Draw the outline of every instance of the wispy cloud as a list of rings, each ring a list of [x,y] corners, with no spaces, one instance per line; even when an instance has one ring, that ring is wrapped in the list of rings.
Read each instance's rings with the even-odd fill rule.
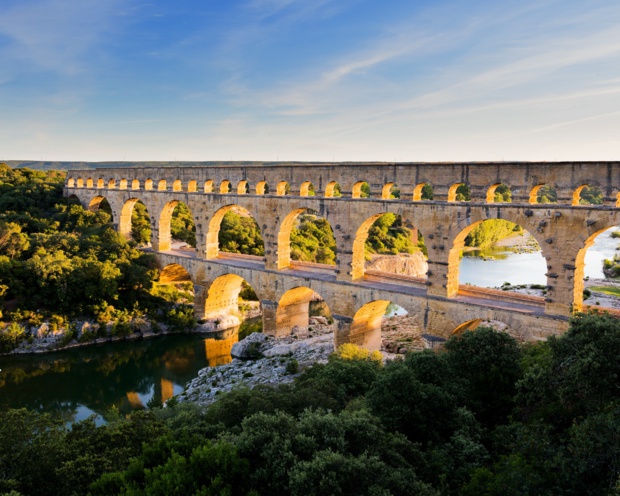
[[[117,13],[117,7],[124,3],[119,0],[107,0],[103,2],[96,0],[81,0],[77,2],[70,0],[27,0],[18,3],[12,8],[0,8],[0,34],[6,37],[9,41],[0,53],[4,62],[4,69],[12,72],[45,70],[65,74],[74,74],[83,70],[83,65],[93,54],[93,46],[101,40],[106,30],[110,28],[109,19]]]

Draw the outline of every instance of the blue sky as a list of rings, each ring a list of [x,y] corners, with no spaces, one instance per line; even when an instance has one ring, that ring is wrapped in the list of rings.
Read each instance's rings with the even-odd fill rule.
[[[0,159],[65,160],[332,160],[423,161],[454,160],[620,160],[620,2],[616,0],[459,1],[373,0],[165,0],[154,2],[134,0],[0,0]]]

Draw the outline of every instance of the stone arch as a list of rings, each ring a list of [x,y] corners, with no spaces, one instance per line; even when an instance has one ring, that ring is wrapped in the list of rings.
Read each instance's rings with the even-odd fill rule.
[[[512,193],[508,185],[504,183],[496,183],[488,188],[486,196],[486,203],[512,203]],[[497,196],[503,196],[499,202]],[[504,193],[501,195],[495,195],[500,192]]]
[[[575,267],[573,281],[573,290],[572,307],[574,312],[578,312],[583,311],[583,294],[584,286],[585,264],[585,257],[588,249],[593,245],[596,238],[601,234],[611,228],[616,226],[615,222],[614,224],[605,226],[591,233],[586,231],[579,236],[573,246],[571,253],[577,252],[574,263]],[[575,243],[579,243],[580,247],[575,251]]]
[[[93,188],[94,183],[92,178],[87,178],[86,183],[86,187],[89,188]]]
[[[238,183],[237,190],[237,194],[241,195],[248,194],[250,190],[249,185],[247,180],[243,180]]]
[[[276,336],[280,337],[290,335],[295,327],[308,327],[310,316],[310,303],[314,300],[323,300],[314,290],[303,286],[299,286],[286,291],[279,300],[276,312]]]
[[[158,244],[157,251],[167,251],[171,249],[171,242],[172,238],[171,229],[171,222],[176,206],[182,203],[188,208],[195,224],[191,210],[186,204],[178,200],[171,200],[165,204],[159,216],[158,231]]]
[[[153,184],[154,184],[152,179],[148,178],[145,181],[145,185],[144,189],[147,190],[153,190]]]
[[[413,193],[413,198],[412,196],[413,201],[432,200],[433,198],[433,189],[431,183],[427,182],[417,184],[414,188]]]
[[[71,188],[75,187],[75,182],[74,178],[68,178],[67,183],[67,187]]]
[[[178,283],[189,282],[193,283],[191,275],[183,266],[175,263],[171,263],[162,268],[159,273],[159,277],[158,284],[174,284]]]
[[[529,204],[548,203],[557,203],[557,192],[553,186],[545,184],[538,184],[531,189],[529,196]],[[541,201],[543,193],[546,201]]]
[[[339,183],[335,181],[332,181],[327,184],[325,192],[325,197],[340,197],[341,195],[341,188]]]
[[[173,182],[173,191],[178,192],[182,191],[182,184],[181,180],[178,179]]]
[[[241,316],[239,306],[239,296],[243,288],[244,283],[251,287],[251,285],[242,277],[236,274],[229,273],[221,275],[214,280],[210,285],[207,291],[204,308],[204,319],[220,319],[223,323],[218,325],[221,328],[229,328],[240,324],[241,320]]]
[[[258,182],[256,186],[256,193],[257,195],[261,195],[268,194],[269,192],[269,188],[267,182],[263,180],[263,181]]]
[[[114,189],[116,187],[116,183],[115,179],[112,178],[108,180],[107,187],[109,189]]]
[[[119,183],[119,189],[127,189],[128,183],[127,179],[123,178],[122,178]]]
[[[197,181],[195,180],[191,180],[188,182],[188,186],[187,191],[190,192],[196,192],[197,190]]]
[[[219,190],[220,194],[226,194],[230,193],[232,188],[231,183],[229,180],[223,180],[220,184],[220,188]]]
[[[587,205],[594,205],[602,203],[602,194],[600,189],[598,185],[594,184],[583,184],[574,190],[571,204],[572,206]],[[588,202],[582,203],[583,198],[582,197],[582,193],[587,190],[593,190],[594,192],[598,191],[601,200],[597,202]]]
[[[207,193],[211,193],[213,192],[214,182],[213,180],[206,180],[204,184],[204,192]]]
[[[231,211],[247,214],[247,216],[254,218],[255,221],[260,233],[261,239],[263,239],[263,233],[260,231],[261,229],[256,220],[248,210],[236,204],[231,204],[220,208],[211,218],[206,238],[206,259],[215,259],[220,255],[219,236],[222,220],[227,213]]]
[[[482,323],[483,319],[481,318],[477,318],[465,322],[457,326],[451,333],[451,335],[459,336],[463,334],[464,332],[468,331],[472,331],[476,329]]]
[[[419,233],[419,228],[410,222],[405,220],[402,216],[389,212],[385,212],[371,216],[364,221],[357,230],[353,244],[351,268],[351,275],[353,280],[360,280],[364,278],[366,269],[365,250],[365,245],[371,228],[377,220],[387,214],[393,214],[401,218],[402,226],[412,231],[411,235],[415,237],[415,242],[417,245]],[[389,277],[389,273],[386,273],[386,277]],[[423,278],[427,278],[426,274],[424,274]]]
[[[135,207],[137,203],[141,203],[144,207],[148,214],[148,210],[144,204],[140,199],[136,198],[131,198],[124,203],[122,207],[119,222],[119,232],[128,238],[132,237],[132,233],[133,229],[132,219]],[[152,229],[150,221],[150,215],[148,216],[150,229]],[[148,243],[147,239],[144,243]],[[150,234],[148,236],[150,239]]]
[[[364,305],[356,312],[350,327],[349,338],[349,342],[372,351],[381,349],[381,324],[387,308],[390,303],[390,300],[375,300]]]
[[[277,186],[276,193],[279,196],[284,196],[290,194],[290,187],[289,183],[285,181],[280,181]]]
[[[447,202],[451,202],[464,201],[468,201],[467,196],[469,196],[469,186],[463,182],[453,184],[449,189]],[[466,199],[458,199],[460,195],[464,195],[458,190],[460,189],[461,191],[466,188],[467,192],[466,194]]]
[[[139,190],[140,188],[140,181],[137,179],[133,179],[131,185],[131,189],[134,190]]]
[[[370,195],[364,192],[364,184],[369,190],[369,184],[365,181],[358,181],[358,182],[354,184],[352,192],[352,198],[368,198]]]
[[[459,276],[460,270],[461,254],[465,244],[465,239],[475,227],[487,221],[494,220],[504,220],[516,225],[527,231],[538,244],[541,256],[545,258],[545,250],[547,246],[543,239],[539,239],[540,234],[534,229],[528,229],[523,226],[523,222],[518,218],[507,218],[503,219],[495,218],[488,218],[473,222],[462,229],[455,237],[452,242],[452,246],[449,252],[448,259],[448,269],[446,286],[447,296],[452,297],[458,295],[459,285]]]
[[[102,178],[98,178],[97,181],[97,188],[104,188],[104,179]]]
[[[76,184],[77,188],[83,188],[84,186],[84,182],[82,178],[80,177],[81,178],[77,178]]]
[[[299,216],[305,213],[307,213],[321,217],[318,213],[309,208],[299,208],[290,212],[281,224],[278,236],[278,247],[277,254],[278,258],[277,265],[278,270],[290,267],[291,263],[291,233]],[[325,219],[328,223],[330,222],[326,219]]]
[[[301,184],[300,189],[300,196],[315,196],[315,191],[314,186],[311,181],[306,181]]]
[[[157,190],[159,191],[163,191],[167,190],[167,181],[163,179],[158,182]]]
[[[383,186],[382,191],[382,199],[386,200],[393,199],[400,199],[400,190],[394,182],[388,182]]]
[[[99,210],[103,210],[111,216],[111,221],[113,221],[114,214],[108,201],[105,196],[96,196],[89,202],[88,211],[95,212]]]

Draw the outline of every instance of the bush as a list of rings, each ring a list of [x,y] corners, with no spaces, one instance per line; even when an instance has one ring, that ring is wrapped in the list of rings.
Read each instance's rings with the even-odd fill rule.
[[[299,364],[297,360],[295,359],[291,359],[286,365],[285,369],[287,373],[292,375],[297,373],[299,370]]]

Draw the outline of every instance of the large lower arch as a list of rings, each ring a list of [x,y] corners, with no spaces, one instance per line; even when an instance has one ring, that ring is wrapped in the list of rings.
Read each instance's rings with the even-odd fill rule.
[[[239,295],[243,287],[244,279],[236,274],[226,274],[218,277],[212,282],[207,292],[207,296],[205,301],[204,314],[204,319],[215,319],[230,316],[240,317],[239,304]]]
[[[310,303],[313,301],[321,301],[322,299],[315,291],[307,287],[299,286],[286,291],[280,298],[276,312],[276,336],[279,337],[290,335],[295,327],[303,328],[309,326],[310,314]]]
[[[289,213],[282,223],[278,235],[278,261],[277,265],[278,269],[283,269],[291,266],[292,257],[292,242],[291,238],[292,232],[295,228],[298,220],[301,215],[306,213],[312,215],[318,216],[318,214],[312,210],[307,208],[300,208]],[[305,261],[320,263],[324,265],[335,265],[335,248],[336,244],[333,235],[333,230],[325,218],[323,228],[331,231],[324,234],[332,237],[331,242],[323,246],[317,240],[316,251],[309,251],[316,258],[313,260],[305,259]],[[297,259],[304,260],[302,257]]]
[[[381,324],[387,308],[390,303],[388,300],[377,300],[366,304],[357,311],[354,317],[350,328],[349,337],[349,342],[372,351],[381,349]]]
[[[236,213],[243,217],[252,218],[254,221],[253,229],[258,230],[259,239],[255,250],[249,250],[249,253],[244,253],[245,250],[238,249],[234,250],[230,249],[222,250],[231,253],[239,253],[246,255],[262,256],[260,248],[265,245],[262,241],[262,234],[258,225],[251,215],[246,209],[235,204],[230,204],[219,209],[212,217],[210,221],[206,238],[206,259],[213,259],[218,258],[220,251],[220,232],[223,220],[226,214],[230,212]],[[239,236],[243,236],[246,234],[244,229],[248,226],[240,226]],[[241,237],[239,240],[242,242]]]

